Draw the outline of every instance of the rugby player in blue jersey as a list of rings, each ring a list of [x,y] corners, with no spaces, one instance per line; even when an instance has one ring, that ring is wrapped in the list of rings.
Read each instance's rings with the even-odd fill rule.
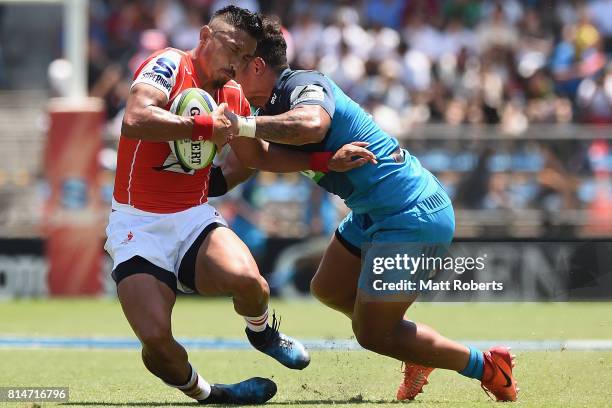
[[[223,191],[248,178],[257,164],[248,156],[235,149],[234,145],[265,141],[308,152],[335,151],[345,144],[359,142],[376,155],[376,160],[344,173],[328,171],[324,159],[310,167],[322,170],[305,173],[315,182],[326,190],[341,197],[352,211],[340,224],[325,253],[311,284],[311,291],[320,301],[350,318],[357,341],[366,349],[397,359],[405,364],[404,377],[397,394],[397,399],[413,399],[421,390],[433,368],[454,370],[468,377],[476,379],[500,401],[515,401],[517,396],[516,382],[512,374],[513,358],[506,347],[496,347],[484,352],[447,339],[428,326],[405,319],[405,313],[416,296],[400,301],[387,301],[383,298],[372,298],[371,293],[359,286],[362,249],[367,244],[404,243],[432,243],[446,245],[452,241],[455,223],[451,201],[437,179],[409,152],[400,148],[397,140],[380,129],[362,108],[347,96],[331,79],[316,71],[296,71],[289,68],[286,57],[286,45],[277,20],[266,18],[264,24],[264,38],[259,41],[255,56],[236,77],[251,104],[259,109],[254,117],[240,117],[227,112],[238,136],[232,143],[233,153],[224,165],[217,169],[212,183],[223,184]]]

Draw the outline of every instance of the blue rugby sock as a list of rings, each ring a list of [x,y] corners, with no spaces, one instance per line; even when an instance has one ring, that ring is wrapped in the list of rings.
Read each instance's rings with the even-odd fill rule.
[[[483,375],[484,365],[484,359],[483,352],[479,350],[469,346],[470,354],[469,360],[465,368],[461,371],[459,373],[467,377],[476,379],[481,380]]]

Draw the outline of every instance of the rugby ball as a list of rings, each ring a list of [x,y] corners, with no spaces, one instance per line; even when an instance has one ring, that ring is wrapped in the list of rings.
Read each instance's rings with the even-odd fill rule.
[[[182,165],[187,168],[194,170],[203,169],[212,163],[216,153],[216,145],[212,142],[208,140],[204,141],[193,141],[189,139],[168,142],[172,151]],[[170,108],[170,112],[180,116],[184,116],[189,117],[199,115],[208,115],[212,113],[217,106],[214,100],[206,91],[196,88],[184,89],[180,94],[176,96]]]

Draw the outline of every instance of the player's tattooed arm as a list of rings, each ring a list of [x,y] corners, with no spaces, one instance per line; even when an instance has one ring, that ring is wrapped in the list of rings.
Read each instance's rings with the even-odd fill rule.
[[[293,145],[301,145],[320,142],[324,139],[331,123],[331,119],[328,113],[319,105],[302,105],[282,114],[271,116],[258,116],[254,118],[242,118],[237,116],[226,110],[226,113],[232,122],[234,129],[234,135],[243,136],[241,127],[245,119],[254,120],[255,124],[254,128],[255,132],[249,136],[268,141],[277,143]]]
[[[265,140],[278,143],[294,145],[299,145],[322,142],[331,124],[331,119],[328,113],[319,105],[303,105],[279,115],[256,117],[256,137]]]
[[[375,155],[367,149],[368,143],[362,142],[355,142],[344,145],[335,152],[320,152],[308,153],[287,148],[280,145],[271,144],[261,139],[243,138],[235,138],[230,143],[232,150],[236,155],[242,165],[248,168],[279,173],[284,173],[308,170],[317,170],[317,155],[326,162],[321,165],[326,169],[320,171],[345,172],[369,163],[377,164]]]

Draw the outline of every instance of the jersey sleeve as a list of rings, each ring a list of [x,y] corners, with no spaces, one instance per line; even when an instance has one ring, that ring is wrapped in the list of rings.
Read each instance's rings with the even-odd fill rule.
[[[132,87],[138,84],[144,84],[151,85],[165,94],[169,101],[170,95],[174,87],[178,83],[177,79],[180,73],[181,54],[173,50],[167,50],[151,57],[143,63],[137,71],[133,82],[131,86]]]
[[[333,118],[335,107],[335,101],[331,84],[322,74],[311,72],[301,72],[294,75],[285,82],[284,89],[284,93],[289,96],[288,104],[290,110],[303,105],[319,105]]]
[[[219,103],[224,102],[228,104],[229,109],[237,115],[246,116],[250,116],[251,112],[250,105],[244,94],[242,87],[234,81],[228,81],[224,86],[219,95],[217,102]]]

